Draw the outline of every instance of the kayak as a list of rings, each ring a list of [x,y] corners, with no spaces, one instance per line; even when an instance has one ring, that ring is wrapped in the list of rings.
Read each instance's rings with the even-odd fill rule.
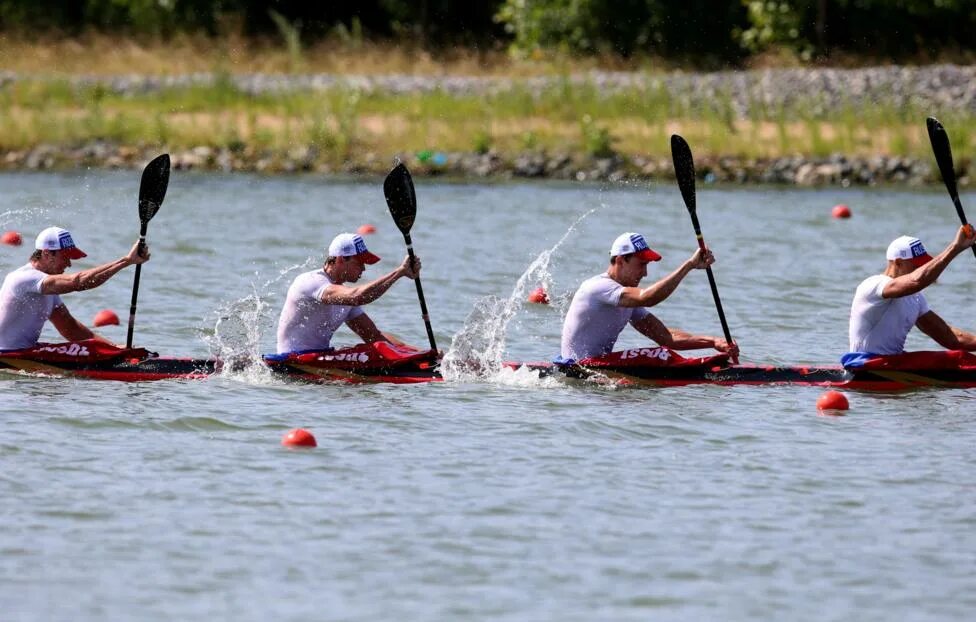
[[[724,354],[688,359],[665,347],[629,349],[575,362],[505,362],[502,366],[511,370],[526,369],[547,377],[557,376],[626,386],[673,387],[692,385],[800,385],[845,388],[855,390],[894,391],[917,388],[976,388],[976,355],[959,351],[919,352],[860,360],[856,366],[802,366],[732,365]],[[160,357],[142,348],[120,348],[93,340],[58,344],[41,344],[31,349],[0,352],[0,371],[41,375],[136,382],[169,379],[202,379],[219,372],[226,366],[221,360]],[[382,342],[332,350],[266,355],[261,360],[277,377],[302,382],[327,382],[412,384],[443,381],[437,361],[428,350]],[[232,370],[243,370],[245,365],[228,364]]]
[[[438,368],[439,358],[427,350],[422,350],[406,345],[380,341],[369,344],[363,344],[341,349],[265,355],[262,360],[275,374],[291,379],[308,382],[344,381],[351,383],[383,383],[410,384],[443,381]]]
[[[963,352],[916,352],[888,357],[875,357],[856,367],[830,366],[731,365],[726,354],[697,358],[685,358],[664,347],[633,349],[567,363],[544,362],[530,363],[505,363],[512,370],[523,368],[534,371],[543,376],[560,375],[569,378],[610,383],[627,386],[671,387],[701,384],[724,385],[801,385],[845,388],[854,390],[891,391],[930,387],[951,388],[976,388],[976,356]]]
[[[220,371],[226,366],[221,360],[161,357],[143,348],[122,348],[95,340],[39,345],[28,349],[0,352],[0,371],[47,376],[64,376],[91,379],[136,382],[169,379],[204,379]],[[383,342],[333,350],[267,355],[261,360],[274,374],[290,379],[307,382],[343,381],[353,383],[420,383],[444,380],[437,368],[437,362],[429,351]],[[246,363],[233,362],[226,365],[233,371],[244,371]]]
[[[143,348],[120,348],[94,339],[75,342],[52,344],[39,344],[35,347],[21,350],[0,351],[0,370],[17,373],[51,376],[64,376],[102,380],[137,381],[150,381],[168,379],[203,379],[219,371],[221,362],[210,359],[198,359],[161,357]]]

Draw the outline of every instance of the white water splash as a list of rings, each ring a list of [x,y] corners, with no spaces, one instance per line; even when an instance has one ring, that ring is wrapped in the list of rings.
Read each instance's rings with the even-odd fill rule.
[[[552,279],[549,269],[551,258],[582,222],[600,208],[593,208],[583,214],[572,224],[552,248],[541,252],[520,277],[507,301],[495,296],[488,296],[478,301],[459,332],[453,336],[451,345],[442,360],[441,371],[446,380],[459,381],[498,377],[503,368],[502,364],[509,324],[523,306],[529,288],[538,283],[548,291],[552,289]]]
[[[488,379],[491,383],[505,386],[529,388],[554,388],[563,386],[563,381],[561,377],[555,376],[542,376],[536,371],[523,367],[515,369],[508,367],[503,367]]]
[[[273,380],[270,371],[262,362],[262,336],[269,330],[274,330],[277,317],[278,305],[269,301],[279,295],[280,282],[296,271],[309,269],[315,260],[311,257],[304,262],[283,269],[274,277],[259,285],[252,282],[252,294],[232,301],[215,311],[217,316],[212,334],[202,336],[209,348],[211,355],[226,362],[222,374],[255,384],[268,384]]]
[[[26,220],[32,221],[37,219],[41,216],[45,216],[51,211],[45,207],[32,207],[30,208],[23,208],[8,210],[0,213],[0,227],[6,228],[12,224],[18,222],[22,223]]]

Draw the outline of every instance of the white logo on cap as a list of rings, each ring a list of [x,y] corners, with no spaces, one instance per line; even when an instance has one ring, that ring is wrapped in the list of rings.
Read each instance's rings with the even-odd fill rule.
[[[58,236],[58,240],[60,249],[71,248],[75,246],[70,233],[67,231],[61,231]]]

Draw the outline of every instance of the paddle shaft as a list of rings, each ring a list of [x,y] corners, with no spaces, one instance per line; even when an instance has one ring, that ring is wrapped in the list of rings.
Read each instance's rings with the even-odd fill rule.
[[[949,190],[950,196],[953,202],[959,218],[963,226],[967,225],[968,221],[965,214],[959,198],[958,193],[955,188],[955,184],[954,182],[950,188],[949,182],[945,182]],[[970,247],[973,252],[974,256],[976,256],[976,246]]]
[[[968,221],[958,195],[954,170],[951,158],[951,153],[946,154],[933,145],[936,150],[936,155],[939,162],[945,184],[962,225],[967,225]],[[976,257],[976,245],[970,248]],[[947,161],[941,159],[948,156],[947,165],[943,164]],[[946,138],[946,149],[948,149],[948,142]]]
[[[127,334],[126,347],[132,349],[135,317],[136,314],[138,293],[141,274],[141,264],[136,264],[135,271],[133,289],[130,306],[130,311]],[[140,256],[144,252],[146,236],[148,227],[148,222],[143,222],[140,229],[139,246],[139,251]]]
[[[717,286],[711,266],[707,266],[706,272],[711,290],[726,342],[731,345],[733,342],[718,291]],[[707,252],[696,211],[689,210],[698,243],[703,255]],[[733,364],[738,364],[738,356],[732,357]]]
[[[437,348],[427,307],[419,274],[414,280],[424,322],[431,349],[432,355],[436,360],[437,354]],[[403,233],[408,255],[412,267],[415,263],[415,255],[412,246],[412,240],[408,231]]]
[[[966,226],[968,222],[958,195],[957,184],[949,140],[944,128],[940,122],[933,117],[929,117],[926,121],[931,144],[937,163],[945,185],[956,210],[962,225]],[[976,257],[976,245],[970,248]]]

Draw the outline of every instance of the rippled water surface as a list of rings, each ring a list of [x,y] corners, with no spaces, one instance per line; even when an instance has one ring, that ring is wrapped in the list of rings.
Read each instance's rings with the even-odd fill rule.
[[[0,508],[0,618],[7,620],[329,620],[967,619],[976,606],[976,499],[972,391],[952,390],[886,394],[849,393],[852,409],[846,417],[819,416],[814,405],[820,389],[808,387],[698,387],[652,390],[565,384],[509,374],[419,386],[285,385],[254,372],[196,382],[122,383],[6,376],[0,379]],[[418,180],[419,211],[413,234],[438,345],[448,350],[454,336],[505,359],[547,359],[557,351],[561,314],[579,281],[604,269],[609,244],[621,231],[642,230],[665,259],[651,268],[658,277],[691,254],[695,242],[688,215],[674,186],[462,185]],[[367,242],[384,260],[366,275],[392,269],[403,255],[403,241],[386,212],[380,182],[354,183],[311,177],[203,176],[174,171],[165,203],[149,227],[153,258],[142,272],[136,342],[167,355],[251,354],[272,350],[277,313],[291,278],[322,261],[322,248],[334,234],[370,222],[379,229]],[[714,269],[732,331],[748,362],[834,363],[845,348],[849,300],[860,278],[881,270],[888,241],[904,233],[920,235],[935,252],[947,243],[958,223],[944,192],[706,189],[697,199],[705,236],[719,259]],[[137,235],[137,172],[0,175],[0,229],[19,229],[27,240],[48,224],[68,226],[90,257],[75,264],[81,269],[121,256]],[[705,275],[696,271],[656,313],[668,324],[713,335],[720,332]],[[951,323],[976,329],[972,258],[962,255],[927,295],[932,306]],[[414,288],[404,281],[368,309],[379,326],[417,344],[426,342]],[[65,297],[73,314],[87,322],[102,307],[126,313],[132,280],[131,269],[98,289]],[[320,442],[316,450],[288,451],[278,443],[288,428],[309,428]],[[557,304],[522,306],[526,289],[547,284]],[[4,272],[27,261],[26,247],[0,247]],[[829,208],[843,201],[854,209],[851,221],[832,221]],[[106,336],[124,342],[125,326],[103,329]],[[629,328],[619,345],[643,343]],[[909,347],[932,347],[916,335]]]

